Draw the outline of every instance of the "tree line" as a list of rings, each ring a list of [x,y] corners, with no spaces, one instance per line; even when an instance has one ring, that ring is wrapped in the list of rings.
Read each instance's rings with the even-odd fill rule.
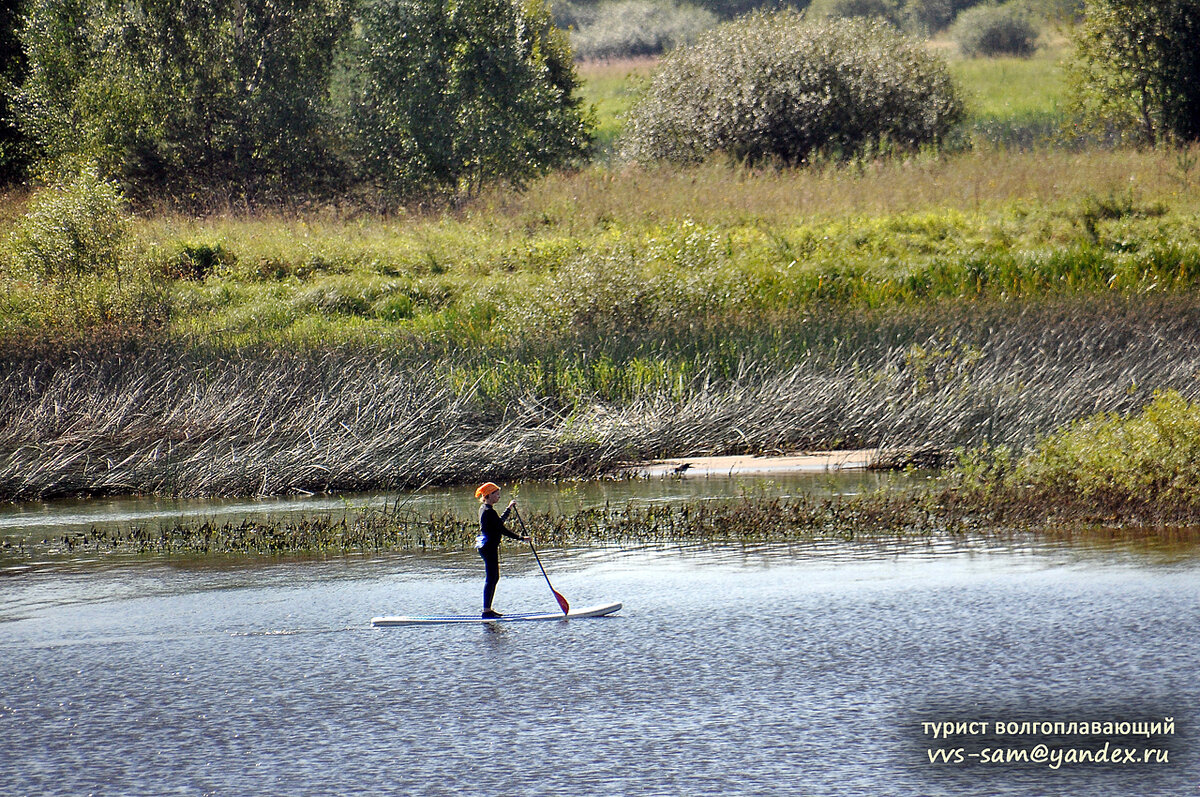
[[[118,181],[131,199],[202,207],[332,198],[363,206],[390,206],[474,191],[492,181],[520,184],[550,170],[581,164],[589,157],[592,120],[582,102],[570,44],[544,0],[0,0],[0,179],[47,179],[89,168]],[[715,151],[756,160],[803,162],[811,152],[861,153],[873,141],[914,148],[939,140],[962,114],[951,85],[937,65],[875,25],[869,34],[840,35],[859,24],[827,20],[831,33],[810,35],[795,11],[734,19],[695,44],[692,56],[671,58],[638,107],[626,147],[639,159],[689,159]],[[1089,0],[1075,29],[1074,91],[1081,111],[1097,125],[1127,131],[1137,142],[1195,141],[1200,130],[1200,0]],[[949,8],[960,0],[908,0],[908,7]],[[870,68],[849,82],[850,66],[870,55]]]
[[[468,191],[492,179],[520,181],[585,158],[589,145],[589,119],[579,96],[569,45],[541,0],[27,0],[19,5],[5,0],[5,122],[0,157],[9,180],[22,169],[75,168],[86,162],[122,182],[135,199],[173,198],[202,206],[217,201],[352,195],[365,202],[407,201],[444,192]]]

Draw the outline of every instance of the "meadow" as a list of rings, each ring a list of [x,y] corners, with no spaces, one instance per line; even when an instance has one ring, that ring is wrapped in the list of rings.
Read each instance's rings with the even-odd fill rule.
[[[785,170],[712,163],[687,169],[641,169],[610,157],[633,78],[651,69],[651,61],[581,66],[600,123],[601,161],[578,172],[551,174],[520,191],[496,186],[453,206],[382,215],[335,207],[238,209],[197,217],[143,207],[131,220],[121,272],[48,283],[23,272],[2,252],[0,474],[4,499],[135,492],[230,495],[401,488],[474,479],[590,476],[645,457],[876,446],[911,452],[915,462],[943,462],[976,445],[1027,447],[1065,424],[1099,411],[1137,412],[1161,389],[1196,397],[1195,287],[1200,268],[1197,150],[1053,146],[1029,133],[1063,121],[1059,51],[1028,59],[951,60],[973,108],[958,145],[949,149]],[[0,207],[3,240],[21,223],[25,197],[12,193]]]

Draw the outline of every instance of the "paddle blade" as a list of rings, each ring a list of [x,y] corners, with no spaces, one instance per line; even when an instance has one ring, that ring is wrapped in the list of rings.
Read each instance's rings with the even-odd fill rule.
[[[560,607],[565,615],[568,615],[570,607],[568,602],[563,595],[552,589],[552,591]]]

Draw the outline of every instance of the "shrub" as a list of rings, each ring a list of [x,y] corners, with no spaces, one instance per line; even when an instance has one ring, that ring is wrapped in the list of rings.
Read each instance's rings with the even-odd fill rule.
[[[126,240],[130,220],[119,186],[98,177],[95,168],[85,168],[73,180],[40,191],[30,202],[27,213],[20,221],[11,238],[13,258],[16,267],[46,281],[66,281],[87,275],[97,276],[112,273],[119,277],[123,246]]]
[[[716,24],[717,18],[712,12],[687,4],[678,4],[669,0],[658,2],[651,0],[620,0],[589,7],[577,7],[566,21],[573,27],[571,42],[578,58],[589,59],[657,55],[689,41]]]
[[[898,26],[902,19],[902,9],[898,0],[814,0],[808,8],[808,15],[818,18],[843,19],[857,18],[872,19],[881,19]]]
[[[202,281],[217,270],[236,262],[236,256],[219,243],[195,242],[181,242],[175,257],[168,261],[164,270],[167,276],[177,279]]]
[[[1200,140],[1200,49],[1195,45],[1200,34],[1200,0],[1094,0],[1086,5],[1083,23],[1074,30],[1075,56],[1068,73],[1075,90],[1077,110],[1096,128],[1105,130],[1113,126],[1129,131],[1148,144],[1173,139],[1188,141]]]
[[[1200,504],[1200,406],[1173,391],[1160,393],[1139,412],[1127,415],[1103,413],[1077,421],[1042,440],[1018,461],[1011,479],[1012,483],[1115,503],[1159,500],[1168,503]]]
[[[955,21],[950,33],[964,55],[968,57],[1007,55],[1025,57],[1031,56],[1036,50],[1039,33],[1026,14],[1012,3],[1001,5],[991,5],[977,6],[962,12]]]
[[[900,34],[887,23],[854,19],[808,23],[796,12],[784,11],[773,14],[757,14],[717,27],[690,45],[667,54],[647,90],[632,106],[624,146],[625,155],[639,161],[697,161],[718,150],[751,163],[767,160],[796,164],[822,152],[843,156],[857,155],[880,144],[910,149],[939,141],[962,116],[962,104],[944,63],[928,53],[922,44]]]

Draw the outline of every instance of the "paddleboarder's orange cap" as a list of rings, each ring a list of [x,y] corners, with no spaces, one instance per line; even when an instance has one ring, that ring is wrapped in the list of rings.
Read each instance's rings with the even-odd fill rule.
[[[490,482],[486,482],[478,487],[475,492],[476,499],[481,499],[495,491],[500,490],[500,488],[497,484]]]

